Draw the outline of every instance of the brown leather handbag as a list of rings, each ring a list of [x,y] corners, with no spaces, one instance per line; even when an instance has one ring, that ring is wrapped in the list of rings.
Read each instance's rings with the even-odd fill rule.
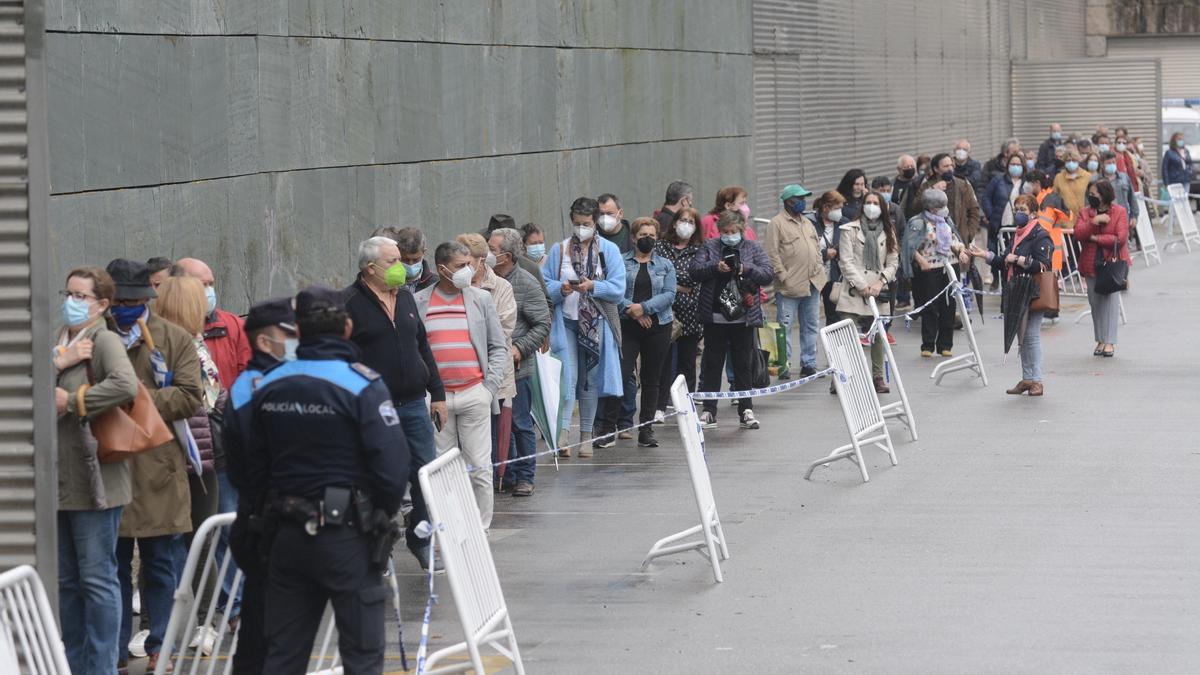
[[[138,380],[136,397],[129,403],[109,410],[90,420],[89,427],[99,446],[97,452],[100,463],[113,463],[128,459],[137,454],[160,447],[174,439],[173,433],[161,417],[147,388],[142,382]],[[87,414],[83,399],[87,388],[81,387],[77,393],[77,409],[81,415]],[[93,386],[95,382],[90,359],[86,364],[89,386]]]
[[[1032,300],[1029,307],[1029,311],[1054,312],[1059,312],[1059,291],[1056,272],[1050,271],[1044,271],[1032,275],[1034,283],[1038,285],[1039,293],[1038,298]]]

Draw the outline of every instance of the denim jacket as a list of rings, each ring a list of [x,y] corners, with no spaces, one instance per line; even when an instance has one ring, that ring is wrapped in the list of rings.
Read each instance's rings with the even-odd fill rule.
[[[674,318],[672,309],[677,289],[677,279],[675,267],[670,261],[656,253],[652,254],[646,267],[651,280],[652,296],[641,304],[646,314],[656,317],[658,325],[671,324]],[[640,264],[635,258],[636,251],[632,250],[623,254],[626,270],[625,296],[618,308],[623,315],[631,304],[638,270]]]

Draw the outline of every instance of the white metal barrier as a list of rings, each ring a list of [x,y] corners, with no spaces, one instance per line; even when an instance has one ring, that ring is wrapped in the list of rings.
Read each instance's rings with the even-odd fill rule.
[[[418,475],[433,526],[433,535],[436,540],[466,640],[431,654],[424,664],[425,674],[463,672],[473,669],[475,673],[485,673],[480,647],[488,646],[512,661],[517,675],[523,675],[524,671],[514,631],[469,479],[467,466],[457,448],[453,448],[422,468]],[[464,652],[468,653],[469,661],[431,671],[438,660]]]
[[[834,450],[827,456],[810,464],[804,477],[809,480],[815,468],[846,458],[857,465],[864,482],[870,481],[861,449],[864,444],[873,444],[887,453],[894,467],[898,463],[886,421],[874,387],[869,363],[862,349],[856,322],[849,318],[821,329],[821,339],[830,365],[843,375],[832,375],[849,434],[851,442]]]
[[[881,315],[874,297],[869,297],[868,301],[877,325],[877,332],[873,338],[882,341],[884,351],[885,361],[890,371],[891,378],[897,388],[899,400],[883,405],[881,409],[885,419],[897,419],[907,426],[912,440],[918,440],[918,434],[916,422],[912,410],[893,351],[886,335],[886,329],[879,321]]]
[[[204,673],[208,675],[218,672],[231,673],[237,642],[237,634],[227,643],[225,639],[234,602],[227,600],[225,611],[218,611],[221,582],[231,568],[235,571],[231,595],[236,595],[244,580],[228,546],[220,560],[216,558],[217,542],[222,532],[233,524],[236,514],[228,513],[213,515],[204,521],[195,533],[174,600],[155,675],[163,675],[173,660],[175,675]],[[320,645],[312,673],[335,675],[342,673],[336,648],[336,626],[331,612],[327,610],[322,629],[318,633]],[[201,624],[197,612],[198,599],[194,587],[202,594],[211,593]],[[198,626],[214,630],[216,634],[207,636],[201,633],[196,640]]]
[[[710,560],[716,583],[724,582],[720,562],[729,558],[729,553],[717,511],[705,458],[703,434],[695,404],[689,394],[684,377],[679,375],[671,388],[671,398],[677,413],[677,422],[687,462],[700,519],[699,524],[680,532],[661,539],[652,546],[642,563],[641,569],[645,569],[653,559],[681,552],[696,550]],[[704,537],[699,540],[683,541],[701,533]]]
[[[1136,221],[1136,232],[1140,249],[1139,251],[1145,260],[1147,267],[1151,266],[1151,258],[1162,264],[1162,259],[1157,244],[1148,205],[1148,201],[1141,193],[1134,196],[1142,203]]]
[[[28,673],[32,675],[70,675],[70,670],[61,638],[41,580],[33,566],[23,565],[0,574],[0,673]]]
[[[1187,189],[1184,185],[1174,184],[1167,187],[1171,202],[1170,210],[1174,223],[1179,224],[1180,238],[1166,244],[1164,250],[1179,244],[1183,244],[1187,252],[1191,253],[1193,244],[1200,245],[1200,235],[1188,197]]]
[[[954,301],[965,332],[968,338],[969,352],[944,360],[935,367],[929,376],[938,385],[947,374],[964,370],[972,370],[979,376],[984,386],[988,386],[988,381],[983,363],[982,357],[966,307],[961,293],[956,293],[951,289]],[[953,265],[947,264],[943,267],[950,282],[954,283],[958,281],[958,277]]]

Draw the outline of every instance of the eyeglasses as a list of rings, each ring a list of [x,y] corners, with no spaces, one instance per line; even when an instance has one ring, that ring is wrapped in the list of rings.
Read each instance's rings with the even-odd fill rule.
[[[76,292],[72,292],[63,290],[58,292],[58,296],[63,299],[71,297],[78,301],[83,302],[90,299],[97,299],[97,296]]]

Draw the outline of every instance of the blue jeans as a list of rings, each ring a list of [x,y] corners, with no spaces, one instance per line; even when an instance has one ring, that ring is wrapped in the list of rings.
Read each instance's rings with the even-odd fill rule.
[[[238,502],[238,495],[236,489],[229,480],[225,469],[217,472],[218,488],[218,513],[236,513]],[[218,609],[223,611],[232,588],[237,567],[231,561],[222,585],[222,592]],[[218,566],[228,550],[229,526],[221,529],[218,540],[215,560]],[[240,607],[243,589],[239,587],[233,601],[233,606],[230,612],[230,618],[237,617],[240,613]]]
[[[601,375],[599,363],[589,371],[584,372],[585,350],[577,346],[576,366],[578,370],[575,392],[564,392],[564,402],[560,416],[560,431],[569,428],[575,400],[579,405],[580,431],[588,434],[592,433],[599,401],[598,397],[601,381]],[[576,330],[577,321],[567,319],[563,320],[568,330],[568,340],[573,340],[578,345]]]
[[[412,503],[412,509],[406,521],[406,542],[410,549],[422,547],[426,542],[415,535],[414,530],[421,521],[429,519],[428,513],[419,482],[419,469],[435,459],[437,452],[433,425],[424,399],[416,399],[396,406],[401,426],[406,438],[410,454],[410,492]]]
[[[1042,382],[1042,350],[1040,342],[1040,333],[1044,312],[1029,311],[1027,317],[1027,324],[1019,347],[1019,351],[1022,367],[1022,379],[1038,382]]]
[[[810,283],[810,292],[808,296],[799,298],[788,297],[776,292],[777,320],[785,330],[787,369],[792,365],[793,348],[792,324],[799,319],[800,367],[816,368],[817,342],[819,328],[820,300],[819,290]]]
[[[619,429],[624,429],[632,427],[634,418],[637,408],[638,381],[635,374],[630,374],[623,382],[624,391],[617,425]]]
[[[510,449],[510,459],[521,458],[528,458],[528,460],[516,462],[508,465],[505,480],[505,484],[514,484],[519,481],[533,482],[536,468],[536,435],[531,412],[532,404],[532,375],[516,381],[517,393],[512,405],[512,435]]]
[[[145,643],[146,654],[159,653],[167,627],[173,603],[173,595],[179,581],[176,572],[179,551],[183,546],[180,535],[165,535],[156,537],[136,538],[119,538],[117,544],[118,575],[121,592],[121,613],[119,642],[126,643],[132,636],[132,581],[131,577],[133,550],[135,541],[138,547],[145,587],[140,589],[143,612],[150,615],[150,633]],[[126,649],[123,643],[121,649]]]
[[[75,673],[111,673],[125,648],[120,639],[121,615],[121,589],[117,577],[117,544],[119,524],[123,506],[99,511],[57,511],[60,613],[62,634],[70,670]]]

